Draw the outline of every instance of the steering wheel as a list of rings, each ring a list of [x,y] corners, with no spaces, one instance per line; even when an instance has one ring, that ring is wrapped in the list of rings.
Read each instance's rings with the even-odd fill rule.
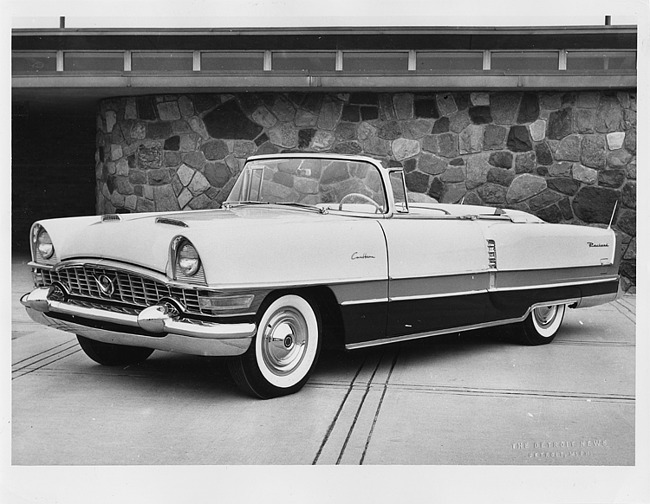
[[[350,193],[341,198],[339,205],[339,211],[341,211],[342,207],[346,200],[352,197],[356,197],[361,199],[369,203],[375,207],[375,213],[382,213],[382,207],[370,197],[360,193]]]

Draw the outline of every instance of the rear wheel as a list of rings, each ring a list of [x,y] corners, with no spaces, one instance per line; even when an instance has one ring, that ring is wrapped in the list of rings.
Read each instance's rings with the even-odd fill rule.
[[[523,343],[530,345],[537,345],[548,344],[553,340],[559,329],[562,323],[567,305],[561,304],[559,305],[550,305],[538,306],[532,309],[529,315],[522,324],[521,331],[521,339]]]
[[[231,360],[229,365],[232,377],[240,388],[251,395],[265,399],[294,393],[301,389],[307,381],[317,361],[321,345],[321,323],[317,310],[303,297],[291,294],[282,296],[273,301],[266,309],[260,320],[254,342],[245,354]]]
[[[77,335],[78,342],[86,355],[96,362],[103,365],[110,366],[130,365],[139,363],[144,361],[153,353],[154,349],[139,347],[120,345],[102,342],[90,339],[83,336]]]

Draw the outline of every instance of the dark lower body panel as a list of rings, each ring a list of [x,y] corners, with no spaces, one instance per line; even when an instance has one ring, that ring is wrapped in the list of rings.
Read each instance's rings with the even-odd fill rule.
[[[363,347],[426,336],[510,323],[523,320],[534,306],[542,304],[562,303],[577,304],[590,298],[599,300],[598,304],[615,300],[618,289],[618,278],[608,280],[574,285],[482,291],[470,294],[416,298],[404,300],[341,306],[346,336],[345,342],[347,348]]]

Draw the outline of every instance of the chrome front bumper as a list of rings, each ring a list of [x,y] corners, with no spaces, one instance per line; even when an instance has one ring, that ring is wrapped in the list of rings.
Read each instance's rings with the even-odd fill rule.
[[[199,355],[216,356],[232,356],[244,354],[249,347],[256,330],[255,324],[249,323],[226,324],[188,320],[175,317],[164,304],[155,305],[144,309],[136,315],[74,305],[54,300],[48,298],[49,288],[37,288],[30,293],[23,296],[20,301],[24,305],[29,316],[36,322],[47,326],[81,335],[98,341]],[[92,321],[92,326],[88,323],[83,321]]]

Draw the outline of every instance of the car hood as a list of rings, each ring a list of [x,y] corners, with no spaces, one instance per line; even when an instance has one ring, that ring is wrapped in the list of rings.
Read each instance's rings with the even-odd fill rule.
[[[118,219],[103,219],[99,216],[45,220],[40,222],[52,237],[58,260],[91,258],[116,260],[148,268],[163,273],[167,271],[171,241],[181,234],[194,244],[203,258],[218,243],[223,244],[225,240],[236,247],[260,235],[260,229],[267,233],[276,228],[286,228],[306,221],[315,223],[321,220],[348,220],[343,216],[332,217],[308,210],[266,206],[262,207],[239,207],[215,210],[140,214],[121,214]]]

